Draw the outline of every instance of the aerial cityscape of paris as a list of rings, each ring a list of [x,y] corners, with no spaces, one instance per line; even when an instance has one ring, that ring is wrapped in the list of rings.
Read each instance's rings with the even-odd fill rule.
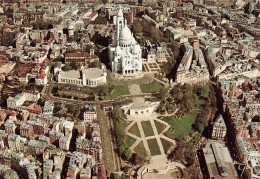
[[[0,179],[260,179],[260,174],[260,0],[33,0],[0,0]]]

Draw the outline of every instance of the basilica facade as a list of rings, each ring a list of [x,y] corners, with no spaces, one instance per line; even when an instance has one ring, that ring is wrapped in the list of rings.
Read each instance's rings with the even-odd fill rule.
[[[113,37],[113,40],[109,47],[109,58],[111,66],[112,72],[118,73],[123,75],[126,76],[133,76],[137,73],[142,72],[142,51],[140,46],[137,42],[133,36],[133,35],[127,25],[127,22],[128,21],[124,20],[122,9],[120,8],[117,15],[116,20],[116,33]]]

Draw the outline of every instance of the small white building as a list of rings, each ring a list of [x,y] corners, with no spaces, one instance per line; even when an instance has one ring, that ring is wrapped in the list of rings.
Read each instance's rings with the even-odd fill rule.
[[[90,123],[95,119],[97,118],[96,108],[91,105],[86,105],[85,110],[83,115],[84,121]]]
[[[47,115],[51,115],[52,116],[54,108],[54,104],[49,101],[46,101],[43,109],[43,114]]]

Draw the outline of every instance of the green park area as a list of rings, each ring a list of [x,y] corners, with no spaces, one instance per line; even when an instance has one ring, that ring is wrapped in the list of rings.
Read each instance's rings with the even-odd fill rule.
[[[157,81],[153,81],[153,82],[146,84],[144,84],[140,85],[141,91],[144,93],[156,93],[160,91],[162,85],[158,82]]]
[[[113,99],[117,97],[122,95],[126,95],[129,94],[128,86],[124,85],[118,85],[120,86],[115,86],[114,88],[109,95],[104,97],[104,99]]]
[[[166,132],[166,136],[173,139],[178,138],[176,139],[183,140],[186,133],[189,134],[191,134],[195,131],[192,129],[192,125],[195,123],[197,115],[199,114],[199,111],[192,111],[191,113],[187,114],[183,117],[179,119],[175,116],[169,117],[164,118],[163,120],[171,125],[171,128]]]
[[[130,129],[129,131],[130,133],[139,137],[140,137],[140,134],[139,129],[137,125],[137,123],[135,123]]]
[[[161,142],[163,146],[165,154],[166,152],[167,154],[167,152],[171,146],[172,144],[166,140],[162,138],[161,137]]]
[[[165,125],[155,120],[154,121],[155,125],[157,129],[159,135],[164,129],[165,127]]]
[[[129,136],[126,136],[126,143],[128,147],[130,147],[134,144],[136,140],[133,138]]]
[[[160,155],[161,154],[160,149],[159,147],[156,139],[151,139],[147,140],[148,145],[152,156],[156,155]]]
[[[147,157],[148,156],[144,146],[143,142],[140,142],[134,150],[136,153],[144,157]]]
[[[150,121],[144,121],[142,122],[141,122],[143,130],[144,133],[146,137],[151,136],[155,135],[154,134]]]

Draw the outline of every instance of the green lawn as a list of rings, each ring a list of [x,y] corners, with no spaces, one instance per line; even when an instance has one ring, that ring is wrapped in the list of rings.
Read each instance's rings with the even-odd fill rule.
[[[178,138],[179,140],[183,140],[185,133],[191,134],[194,132],[192,128],[192,124],[195,122],[196,118],[199,113],[199,111],[194,111],[190,113],[185,115],[182,119],[177,119],[175,116],[171,117],[167,117],[163,119],[164,121],[169,123],[170,124],[172,128],[171,128],[166,132],[166,136],[173,139]]]
[[[110,95],[105,97],[106,100],[111,99],[113,99],[121,95],[125,95],[129,94],[128,86],[122,85],[118,85],[120,86],[115,86],[114,89]]]
[[[150,121],[144,121],[142,122],[141,122],[143,130],[144,133],[146,137],[151,136],[155,135],[154,134]]]
[[[134,150],[135,152],[142,156],[146,157],[147,155],[147,153],[144,146],[143,142],[140,142]]]
[[[136,123],[130,128],[129,132],[139,137],[140,137],[140,134],[139,129],[137,125],[137,123]]]
[[[161,142],[163,146],[165,152],[166,154],[172,144],[166,140],[162,138],[161,137]]]
[[[157,129],[159,135],[161,132],[162,132],[165,127],[165,125],[155,120],[154,121],[155,125]]]
[[[160,91],[162,85],[158,82],[157,81],[153,81],[153,82],[148,84],[144,84],[140,85],[141,91],[144,93],[155,93]]]
[[[133,138],[129,136],[126,136],[126,142],[128,147],[130,147],[134,144],[136,140]]]
[[[160,155],[161,154],[160,149],[159,147],[156,139],[151,139],[147,140],[148,145],[152,156],[156,155]]]

